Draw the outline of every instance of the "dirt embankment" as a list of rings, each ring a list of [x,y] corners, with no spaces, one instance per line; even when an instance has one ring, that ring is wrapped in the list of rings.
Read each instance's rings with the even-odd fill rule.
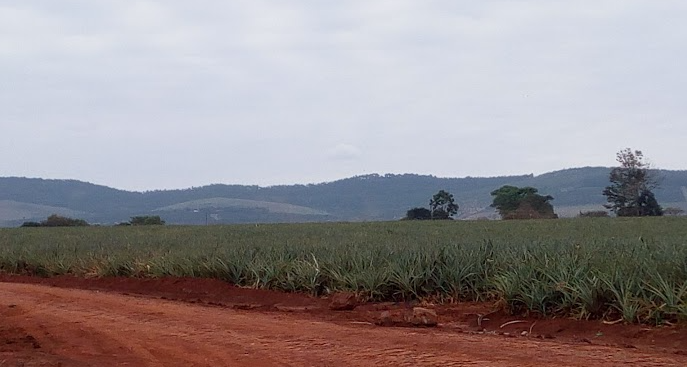
[[[49,279],[0,275],[0,366],[286,366],[454,366],[477,365],[502,366],[589,366],[600,365],[687,366],[687,329],[674,327],[652,328],[634,325],[606,325],[600,322],[583,322],[568,320],[520,320],[500,314],[490,314],[488,305],[473,304],[433,307],[439,315],[439,328],[384,328],[373,324],[382,310],[398,309],[410,306],[403,304],[367,304],[350,311],[329,311],[326,300],[299,295],[236,288],[220,281],[191,279],[142,280],[138,279],[86,279],[62,277]],[[508,321],[518,321],[502,328]]]

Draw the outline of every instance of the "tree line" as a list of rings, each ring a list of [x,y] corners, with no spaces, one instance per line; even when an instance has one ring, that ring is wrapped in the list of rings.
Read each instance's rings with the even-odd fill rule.
[[[557,218],[550,201],[554,198],[549,195],[544,196],[539,194],[537,189],[532,187],[525,187],[521,188],[509,185],[505,185],[500,188],[491,192],[493,199],[491,206],[497,209],[503,219],[536,219]],[[444,190],[441,190],[433,196],[429,203],[429,208],[418,207],[408,210],[404,219],[407,220],[449,220],[458,212],[459,206],[455,202],[453,195]]]
[[[661,216],[665,214],[679,215],[685,212],[677,208],[668,208],[664,210],[657,201],[653,192],[659,185],[660,181],[655,172],[645,160],[642,151],[626,148],[617,153],[616,158],[619,166],[613,168],[609,175],[610,185],[604,188],[603,193],[607,200],[604,207],[619,217],[652,216]],[[547,219],[558,218],[551,203],[554,198],[550,195],[540,195],[535,187],[520,187],[505,185],[490,193],[493,198],[491,206],[497,210],[502,219]],[[408,210],[404,219],[409,220],[443,220],[450,219],[457,213],[459,206],[455,202],[453,195],[445,190],[441,190],[430,199],[429,208],[418,207]],[[609,216],[607,211],[592,211],[580,214],[581,217],[592,217]]]

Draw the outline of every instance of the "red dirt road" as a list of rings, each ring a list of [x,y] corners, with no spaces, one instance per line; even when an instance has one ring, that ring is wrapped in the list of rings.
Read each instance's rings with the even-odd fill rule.
[[[640,348],[609,347],[585,343],[517,337],[512,338],[496,335],[477,335],[445,328],[433,329],[384,328],[361,322],[355,322],[354,317],[332,316],[332,312],[320,308],[321,300],[312,300],[310,305],[298,305],[298,297],[285,296],[281,311],[255,309],[245,310],[100,291],[54,287],[43,285],[0,282],[0,343],[0,366],[242,366],[488,366],[625,366],[687,366],[687,357],[676,348],[671,352]]]

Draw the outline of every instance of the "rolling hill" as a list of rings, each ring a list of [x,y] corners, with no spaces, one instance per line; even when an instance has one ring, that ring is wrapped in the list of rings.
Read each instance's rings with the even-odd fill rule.
[[[87,213],[84,212],[67,208],[20,202],[9,200],[0,200],[0,223],[20,219],[18,218],[24,219],[45,218],[53,214],[72,217],[78,217],[83,216]]]
[[[217,184],[187,189],[131,192],[74,180],[58,180],[12,177],[0,178],[0,226],[16,226],[27,220],[40,220],[53,213],[82,218],[92,223],[111,224],[124,221],[135,215],[161,215],[168,223],[191,224],[221,223],[340,221],[392,220],[401,218],[408,208],[427,205],[432,194],[441,189],[451,192],[460,206],[459,218],[493,217],[490,192],[503,185],[528,186],[537,187],[541,193],[553,195],[555,210],[562,216],[574,216],[581,210],[601,209],[605,199],[601,192],[608,183],[609,167],[586,167],[561,170],[536,176],[527,175],[480,178],[476,177],[448,178],[412,174],[364,175],[320,184],[274,186],[268,187]],[[673,206],[687,209],[687,171],[665,171],[659,171],[663,185],[655,192],[658,200],[664,207]]]

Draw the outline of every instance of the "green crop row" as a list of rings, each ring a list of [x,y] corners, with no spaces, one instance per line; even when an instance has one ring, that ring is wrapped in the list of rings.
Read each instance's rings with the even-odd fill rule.
[[[397,300],[425,298],[441,302],[464,301],[490,301],[512,312],[585,318],[622,319],[629,322],[665,323],[687,320],[687,218],[601,218],[533,221],[472,221],[291,224],[261,225],[57,228],[21,228],[0,230],[0,271],[48,276],[54,275],[160,277],[169,276],[218,278],[237,285],[319,295],[335,291],[352,291],[369,300]]]

